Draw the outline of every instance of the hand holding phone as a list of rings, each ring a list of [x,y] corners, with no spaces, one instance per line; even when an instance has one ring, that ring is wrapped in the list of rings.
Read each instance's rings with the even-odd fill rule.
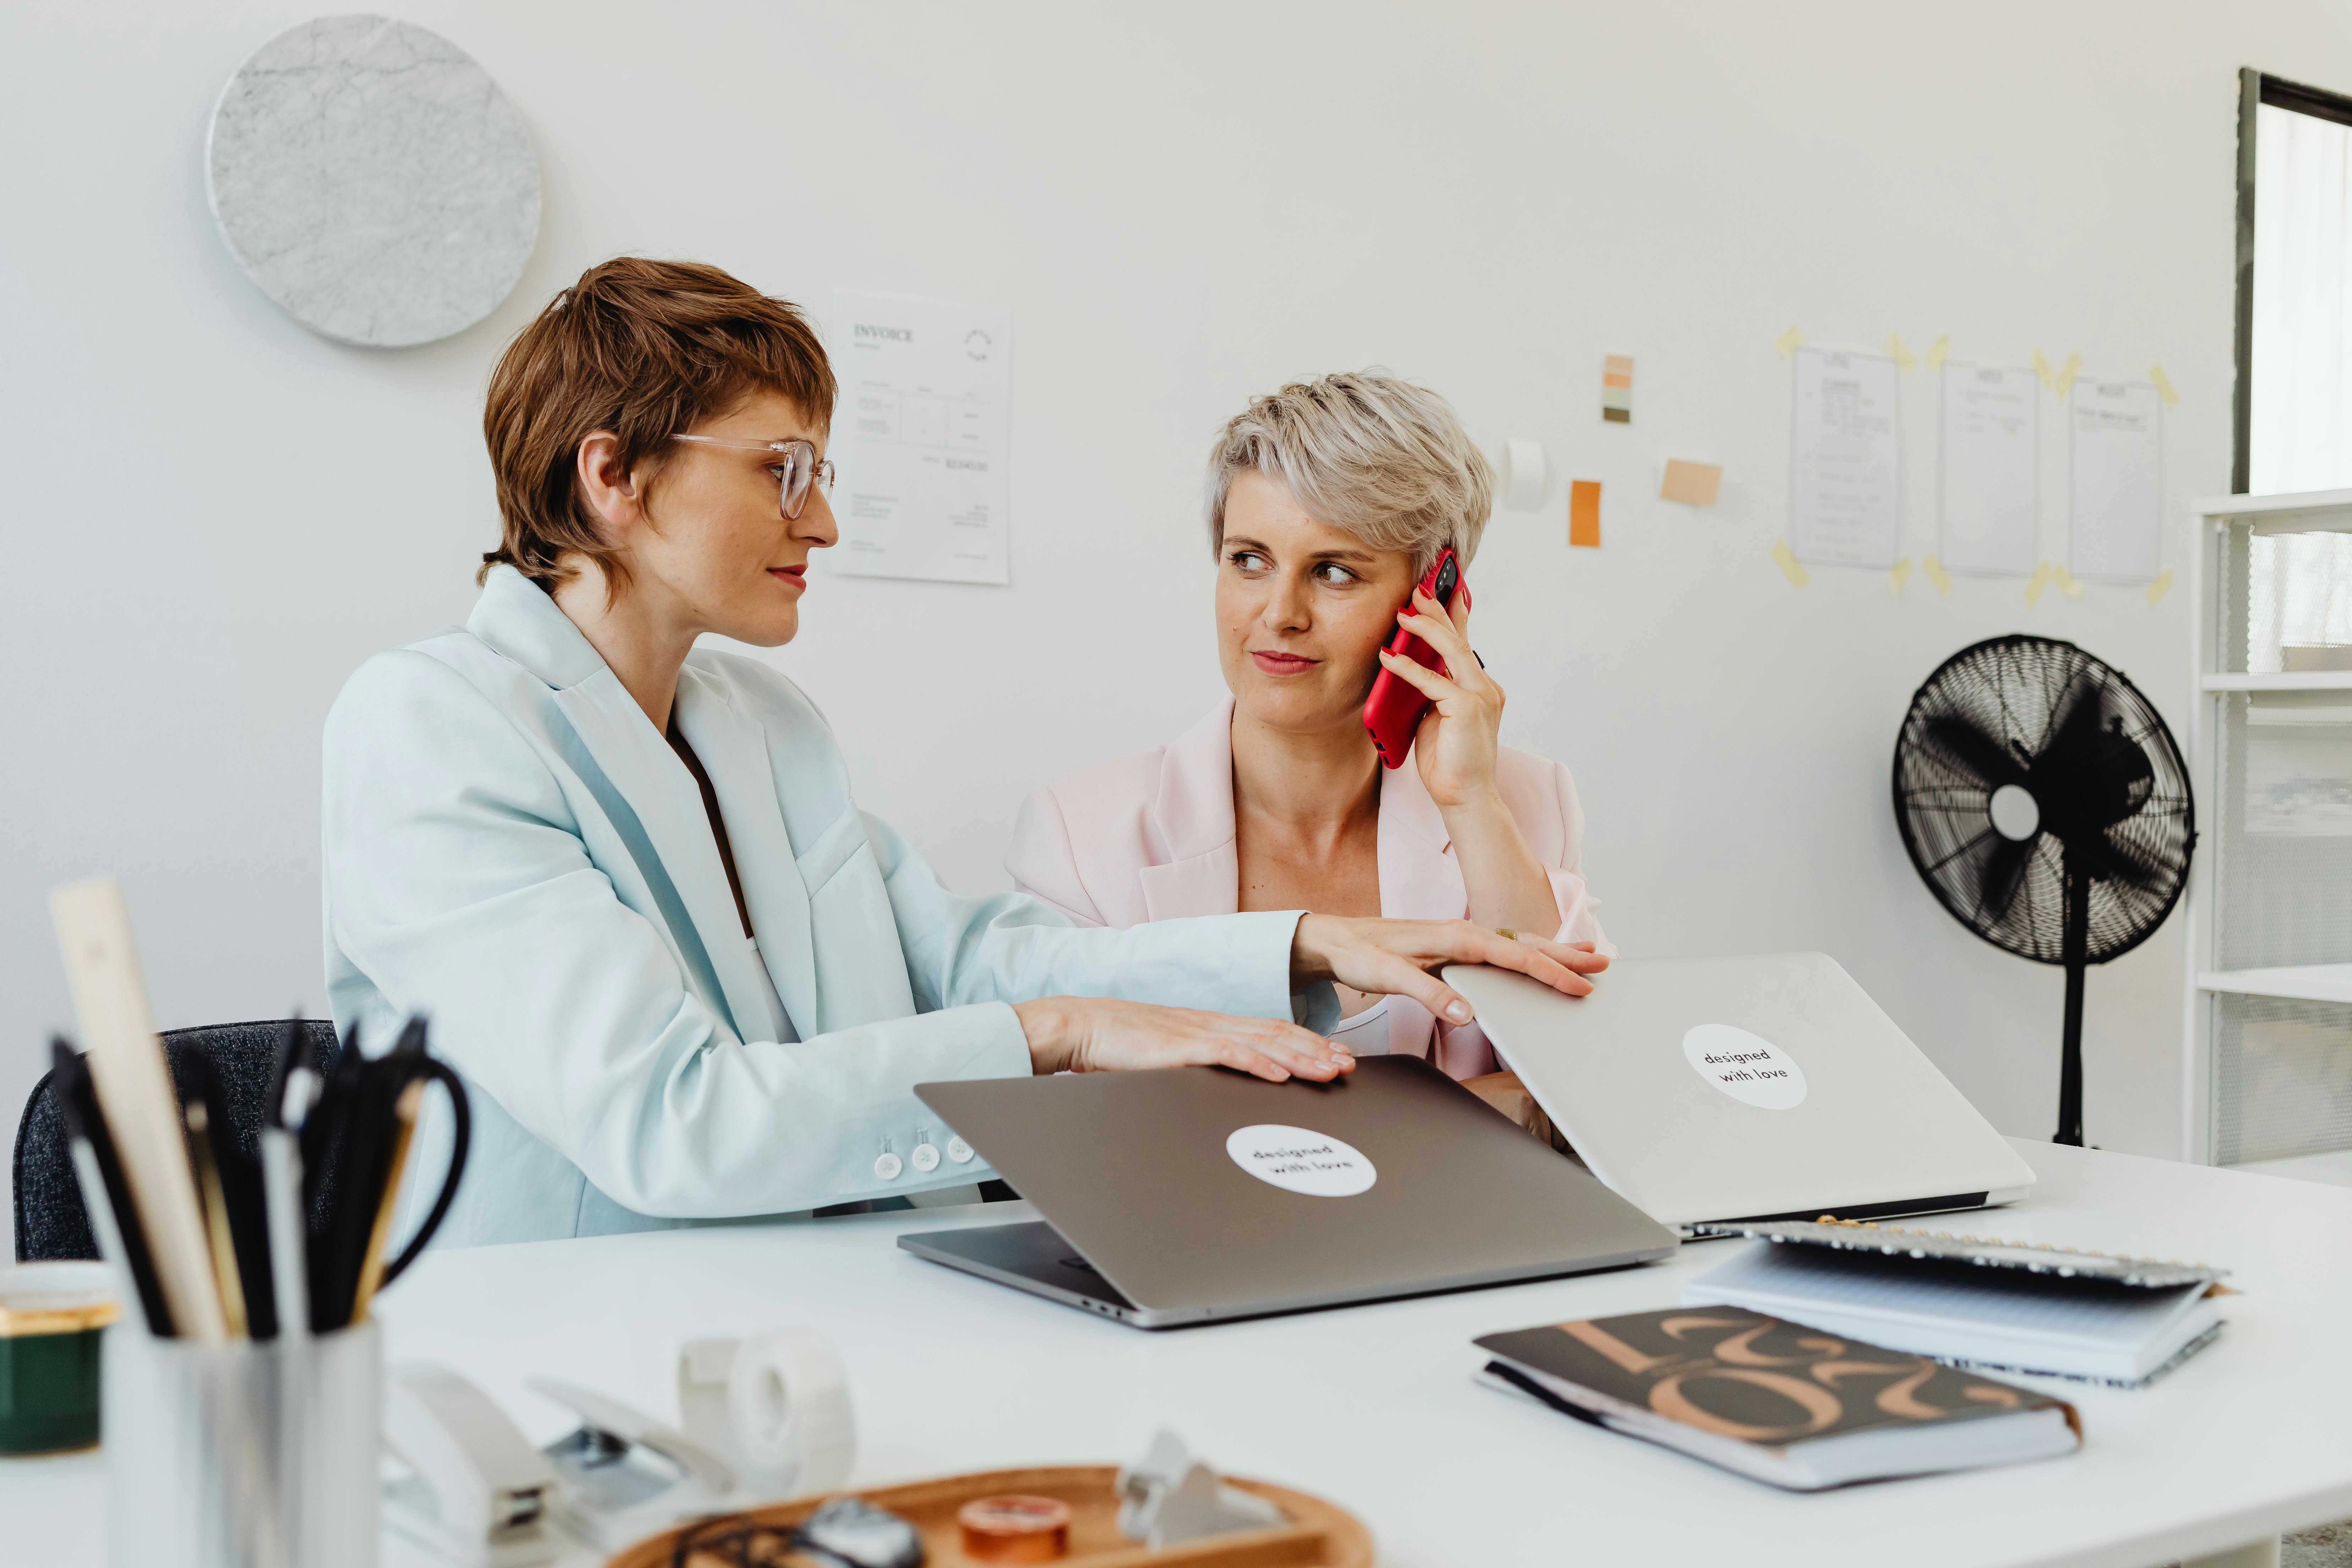
[[[1385,768],[1400,767],[1410,751],[1422,719],[1429,705],[1429,698],[1383,667],[1377,676],[1362,710],[1362,721],[1371,736]],[[1465,609],[1469,603],[1469,592],[1452,548],[1444,549],[1416,587],[1452,612],[1454,593],[1459,586]],[[1429,669],[1448,674],[1439,655],[1426,642],[1401,626],[1388,645],[1390,652],[1411,658]],[[1409,596],[1403,608],[1411,608],[1412,601]]]

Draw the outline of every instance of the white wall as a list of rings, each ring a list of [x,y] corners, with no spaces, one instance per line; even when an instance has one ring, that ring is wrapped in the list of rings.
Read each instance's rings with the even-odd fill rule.
[[[2027,610],[2014,580],[1889,593],[1884,576],[1828,569],[1792,591],[1765,555],[1785,527],[1787,368],[1770,341],[1793,322],[1816,342],[1877,347],[1889,331],[2003,363],[2079,350],[2093,374],[2165,365],[2184,398],[2166,430],[2167,561],[2181,562],[2186,498],[2227,487],[2235,68],[2352,88],[2352,12],[2335,3],[1880,5],[1098,5],[404,4],[398,10],[467,47],[506,87],[535,136],[547,177],[546,230],[520,289],[488,322],[439,346],[370,353],[309,336],[245,282],[210,228],[199,158],[212,98],[242,55],[305,12],[276,4],[142,7],[82,0],[0,10],[0,418],[9,449],[0,626],[10,737],[0,787],[0,1105],[11,1119],[68,1003],[47,924],[47,889],[101,870],[125,879],[164,1026],[320,1009],[316,733],[337,686],[365,655],[463,618],[495,519],[477,421],[496,350],[562,280],[621,250],[704,258],[817,307],[841,284],[1010,303],[1017,324],[1013,588],[820,581],[799,643],[774,657],[832,712],[867,795],[961,887],[1001,886],[1001,845],[1020,794],[1052,773],[1170,736],[1217,695],[1196,478],[1210,431],[1248,395],[1294,375],[1380,363],[1444,390],[1481,437],[1538,436],[1564,472],[1606,482],[1605,548],[1570,552],[1559,487],[1540,514],[1501,513],[1476,565],[1479,644],[1513,694],[1508,739],[1571,763],[1590,809],[1589,872],[1629,953],[1821,947],[1840,957],[2004,1130],[2046,1135],[2052,1123],[2061,976],[1982,945],[1937,909],[1902,857],[1885,795],[1893,732],[1917,680],[1960,645],[2013,628],[2077,638],[2140,680],[2176,724],[2185,719],[2187,606],[2100,586]],[[2088,1128],[2098,1143],[2169,1154],[2177,1148],[2178,931],[2091,979]],[[1906,553],[1934,548],[1932,401],[1921,375],[1907,380]],[[1694,515],[1639,499],[1669,454],[1726,463],[1724,504]],[[1637,357],[1634,424],[1605,427],[1596,410],[1602,354]]]

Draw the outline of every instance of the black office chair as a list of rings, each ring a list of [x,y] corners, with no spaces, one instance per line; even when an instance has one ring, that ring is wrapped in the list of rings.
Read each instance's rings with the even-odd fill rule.
[[[45,1073],[29,1097],[17,1130],[13,1163],[16,1255],[18,1261],[96,1258],[98,1253],[68,1150],[63,1121]],[[191,1047],[201,1047],[210,1057],[237,1141],[248,1154],[257,1154],[266,1097],[275,1073],[285,1025],[278,1020],[176,1029],[161,1036],[175,1081],[186,1091],[184,1055]],[[323,1066],[331,1068],[341,1049],[331,1022],[315,1019],[303,1025]]]

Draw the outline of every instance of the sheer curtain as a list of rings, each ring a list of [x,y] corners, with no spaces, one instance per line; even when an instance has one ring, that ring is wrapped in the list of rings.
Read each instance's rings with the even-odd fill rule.
[[[2352,126],[2265,104],[2257,110],[2250,480],[2255,493],[2352,488]],[[2248,668],[2258,671],[2282,668],[2282,645],[2352,645],[2352,534],[2315,533],[2256,538],[2252,543]]]

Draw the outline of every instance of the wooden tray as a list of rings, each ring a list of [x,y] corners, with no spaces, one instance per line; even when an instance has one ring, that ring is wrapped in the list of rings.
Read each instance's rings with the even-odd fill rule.
[[[983,1497],[1017,1493],[1050,1496],[1066,1504],[1072,1512],[1068,1552],[1055,1563],[1094,1568],[1372,1568],[1374,1558],[1370,1533],[1352,1515],[1314,1496],[1265,1483],[1226,1477],[1229,1484],[1272,1500],[1290,1518],[1287,1526],[1198,1539],[1155,1552],[1122,1535],[1117,1526],[1116,1466],[1042,1468],[963,1475],[853,1494],[908,1519],[924,1535],[927,1568],[973,1568],[976,1561],[963,1553],[955,1513],[964,1503]],[[605,1568],[670,1568],[680,1531],[672,1531],[637,1543],[610,1559]],[[743,1519],[780,1528],[799,1522],[827,1499],[814,1498],[749,1510]],[[698,1551],[688,1568],[719,1568],[719,1558]],[[783,1561],[794,1564],[814,1564],[804,1554],[791,1553]]]

